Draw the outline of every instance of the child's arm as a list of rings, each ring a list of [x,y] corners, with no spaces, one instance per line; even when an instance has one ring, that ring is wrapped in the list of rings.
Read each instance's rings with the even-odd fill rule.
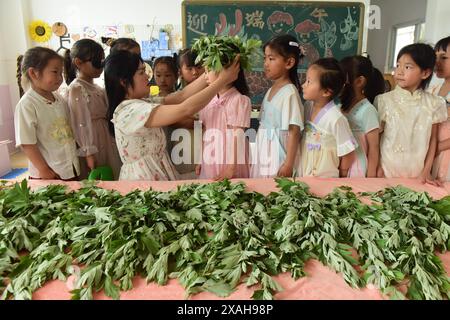
[[[431,171],[434,160],[436,154],[437,144],[437,138],[438,128],[439,124],[433,124],[432,129],[430,141],[428,151],[425,159],[424,168],[418,178],[422,183],[426,183],[431,184],[437,186],[442,186],[441,182],[437,180],[433,180],[431,176]]]
[[[231,149],[233,154],[232,155],[233,162],[230,164],[226,164],[224,169],[223,170],[218,176],[213,179],[216,181],[218,181],[226,179],[232,179],[235,173],[237,162],[237,157],[238,149],[237,151],[239,132],[240,134],[240,130],[245,130],[245,128],[239,127],[234,127],[234,126],[230,128],[233,130],[233,144]]]
[[[297,152],[299,146],[300,134],[300,127],[296,125],[289,125],[289,129],[287,145],[287,153],[286,158],[284,162],[281,166],[276,176],[285,177],[292,177],[293,173],[293,169]]]
[[[369,178],[373,178],[377,177],[377,171],[379,160],[379,153],[380,155],[379,146],[379,129],[375,129],[367,133],[368,151],[368,160],[367,175],[365,175]]]
[[[90,112],[87,105],[87,102],[83,96],[81,86],[76,86],[69,89],[68,103],[72,128],[74,133],[76,142],[79,147],[77,150],[77,155],[86,158],[88,168],[92,170],[95,168],[95,159],[94,154],[98,152],[98,148],[94,144],[94,132],[95,128],[93,126]]]
[[[164,104],[173,105],[182,103],[185,100],[191,96],[199,92],[203,89],[207,87],[206,77],[201,76],[185,87],[180,91],[177,91],[170,94],[165,97],[164,98]]]
[[[450,138],[445,140],[444,140],[438,143],[438,147],[436,155],[438,155],[442,152],[450,149]]]
[[[377,169],[376,177],[381,178],[385,178],[384,172],[381,165],[381,151],[379,154]],[[380,125],[379,134],[379,141],[381,141],[381,137],[384,131],[385,123],[384,121],[381,121]]]
[[[222,70],[219,75],[218,79],[204,89],[183,101],[182,103],[173,105],[167,105],[167,100],[165,100],[164,104],[157,107],[152,111],[145,125],[148,128],[167,126],[187,118],[198,112],[209,103],[210,100],[226,85],[236,80],[239,72],[239,61],[235,59],[235,62],[228,68]]]
[[[194,128],[194,124],[195,118],[191,116],[187,118],[177,122],[172,125],[172,127],[177,128],[193,129]]]
[[[54,172],[48,165],[38,148],[37,145],[28,145],[24,144],[20,146],[28,158],[33,164],[39,172],[39,177],[42,179],[60,179],[59,175]]]
[[[345,155],[340,158],[339,172],[339,176],[342,177],[348,177],[348,172],[355,159],[355,151],[353,151]]]

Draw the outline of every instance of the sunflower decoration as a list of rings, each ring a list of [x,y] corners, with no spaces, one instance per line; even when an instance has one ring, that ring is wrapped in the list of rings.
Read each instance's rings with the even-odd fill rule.
[[[41,20],[37,20],[32,22],[29,26],[29,32],[32,39],[36,42],[46,42],[51,38],[52,34],[52,29],[50,25],[45,22]]]

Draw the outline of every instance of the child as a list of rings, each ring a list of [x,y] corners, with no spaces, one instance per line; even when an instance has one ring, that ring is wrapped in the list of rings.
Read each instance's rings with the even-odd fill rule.
[[[347,81],[340,96],[341,104],[342,102],[341,110],[349,122],[352,132],[358,143],[356,151],[356,158],[349,171],[349,177],[376,177],[379,158],[379,127],[378,114],[375,108],[372,104],[376,96],[383,93],[385,84],[382,74],[378,69],[374,68],[370,59],[362,56],[345,57],[340,63],[346,77]]]
[[[164,97],[171,93],[175,91],[176,84],[178,75],[178,70],[174,58],[169,56],[165,56],[155,59],[153,66],[156,85],[159,87],[159,96]]]
[[[77,155],[82,158],[80,162],[81,170],[80,179],[87,179],[89,172],[99,166],[107,166],[112,167],[114,178],[118,180],[121,164],[114,137],[110,133],[108,129],[107,114],[107,100],[105,90],[94,84],[94,79],[99,77],[102,73],[103,69],[104,52],[102,46],[93,40],[89,39],[83,39],[76,42],[71,49],[66,50],[65,55],[65,70],[66,82],[68,86],[68,102],[70,113],[72,126],[78,146]]]
[[[63,81],[63,58],[51,49],[40,47],[35,47],[27,51],[23,58],[21,71],[23,79],[29,81],[30,87],[16,106],[14,119],[15,127],[16,146],[21,146],[29,161],[30,179],[52,179],[75,180],[80,173],[79,162],[76,153],[76,146],[70,125],[68,106],[64,99],[55,92]]]
[[[303,176],[310,176],[332,178],[343,177],[347,177],[350,168],[354,160],[357,144],[355,139],[352,134],[348,121],[336,105],[333,100],[339,96],[345,82],[345,76],[336,59],[332,58],[324,58],[316,61],[307,69],[306,80],[302,86],[304,99],[308,101],[305,108],[305,118],[306,124],[304,137],[302,143],[302,162]]]
[[[304,127],[303,120],[304,108],[300,98],[300,83],[298,78],[297,67],[302,54],[296,38],[290,35],[281,35],[272,39],[264,45],[264,69],[266,77],[273,81],[273,85],[268,91],[263,99],[260,116],[260,124],[256,139],[256,149],[252,162],[252,169],[251,176],[255,178],[281,176],[286,177],[293,177],[294,171],[299,172],[299,147],[301,131]]]
[[[436,57],[436,66],[435,68],[437,77],[445,80],[443,84],[433,89],[432,93],[440,96],[446,99],[447,113],[448,117],[447,120],[439,125],[438,136],[438,145],[436,153],[436,157],[433,166],[433,177],[438,179],[441,181],[450,181],[450,37],[446,37],[438,42],[435,47]]]
[[[440,185],[430,177],[437,144],[437,138],[438,124],[448,119],[444,100],[425,91],[432,77],[432,72],[436,59],[436,54],[431,46],[419,43],[406,46],[401,49],[397,57],[397,65],[394,75],[397,85],[393,91],[378,96],[375,101],[379,114],[381,124],[380,129],[381,134],[380,145],[381,160],[378,170],[378,177],[385,177],[418,178],[423,183],[429,183],[435,185]]]
[[[138,54],[140,57],[141,53],[141,49],[139,43],[138,43],[134,40],[130,38],[118,38],[111,43],[110,51],[110,55],[111,54],[120,50],[123,50]]]
[[[249,178],[248,144],[244,136],[244,129],[250,127],[251,103],[248,96],[249,90],[242,67],[240,67],[239,75],[236,81],[225,86],[218,93],[199,114],[200,121],[202,121],[204,130],[202,164],[197,166],[196,173],[202,179],[210,179],[219,180],[235,178]],[[209,85],[215,82],[218,76],[216,72],[210,70],[206,70],[205,75],[206,80]],[[239,53],[239,49],[234,47],[235,53]],[[227,61],[221,61],[222,65],[226,65]]]
[[[110,127],[111,132],[115,135],[118,148],[123,164],[120,174],[120,180],[176,180],[177,174],[170,161],[166,149],[166,139],[162,127],[170,125],[199,111],[226,85],[236,79],[238,72],[238,64],[234,63],[230,68],[224,70],[216,81],[205,89],[206,81],[200,78],[183,90],[164,97],[161,105],[142,98],[148,97],[149,84],[142,58],[138,55],[125,51],[118,51],[107,58],[105,64],[105,84],[109,105],[108,117],[113,123]]]
[[[177,64],[179,69],[179,73],[181,80],[181,87],[188,85],[204,73],[204,67],[200,64],[195,65],[195,61],[197,56],[192,52],[190,48],[187,48],[180,51],[177,57]]]

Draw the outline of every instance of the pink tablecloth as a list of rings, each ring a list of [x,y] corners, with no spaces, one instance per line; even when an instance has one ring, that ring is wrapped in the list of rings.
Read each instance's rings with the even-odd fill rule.
[[[294,282],[289,273],[280,274],[275,278],[285,290],[275,295],[275,299],[347,299],[351,300],[366,299],[386,299],[377,288],[369,286],[363,289],[353,289],[344,281],[341,275],[336,273],[316,260],[311,260],[306,263],[305,269],[307,276]],[[402,179],[326,179],[302,178],[301,180],[310,186],[311,192],[319,196],[323,196],[329,193],[336,187],[343,185],[351,186],[355,192],[375,191],[392,186],[402,185],[418,191],[426,191],[433,197],[438,199],[450,194],[450,183],[446,183],[444,187],[436,187],[429,185],[423,185],[416,180]],[[184,290],[176,280],[170,280],[167,285],[162,287],[152,283],[147,285],[144,279],[136,277],[133,282],[134,289],[126,292],[121,292],[121,299],[184,299]],[[195,181],[149,182],[100,182],[99,187],[118,190],[123,194],[135,189],[147,189],[151,187],[156,190],[165,191],[171,190],[180,184],[199,182],[204,183],[210,181]],[[70,299],[70,291],[74,280],[70,278],[65,282],[57,280],[49,282],[33,294],[33,299]],[[249,179],[244,180],[249,190],[267,194],[277,189],[275,181],[268,179]],[[253,293],[254,288],[248,288],[242,284],[226,299],[250,299]],[[450,251],[443,255],[439,255],[443,262],[448,275],[450,276]],[[204,292],[190,298],[195,300],[202,299],[221,299],[213,294]],[[32,188],[48,185],[50,183],[62,183],[58,181],[35,181],[29,181]],[[66,182],[70,189],[76,189],[81,185],[77,182]],[[110,299],[101,292],[93,295],[95,299]]]

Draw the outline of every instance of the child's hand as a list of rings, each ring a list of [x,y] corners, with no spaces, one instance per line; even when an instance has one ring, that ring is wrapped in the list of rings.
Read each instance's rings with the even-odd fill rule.
[[[443,185],[442,181],[438,180],[439,179],[434,180],[431,175],[430,173],[422,173],[418,178],[421,183],[424,184],[428,184],[439,187],[442,187]]]
[[[293,173],[293,167],[285,164],[283,164],[280,168],[277,174],[277,176],[282,177],[292,177]]]
[[[226,179],[232,179],[234,175],[235,171],[235,165],[231,164],[230,165],[226,165],[224,170],[213,180],[218,181],[220,181]]]
[[[50,167],[48,167],[43,170],[39,171],[39,177],[42,179],[48,180],[61,179],[59,175],[54,172]]]
[[[199,164],[200,165],[196,165],[195,169],[195,173],[198,177],[200,175],[201,171],[201,165]]]
[[[238,54],[231,65],[221,70],[219,74],[218,80],[224,81],[226,85],[227,84],[231,83],[237,80],[240,69],[240,63],[239,58],[240,60],[240,55]]]
[[[86,160],[88,168],[91,170],[93,170],[95,167],[95,157],[92,155],[88,156],[86,156]]]

